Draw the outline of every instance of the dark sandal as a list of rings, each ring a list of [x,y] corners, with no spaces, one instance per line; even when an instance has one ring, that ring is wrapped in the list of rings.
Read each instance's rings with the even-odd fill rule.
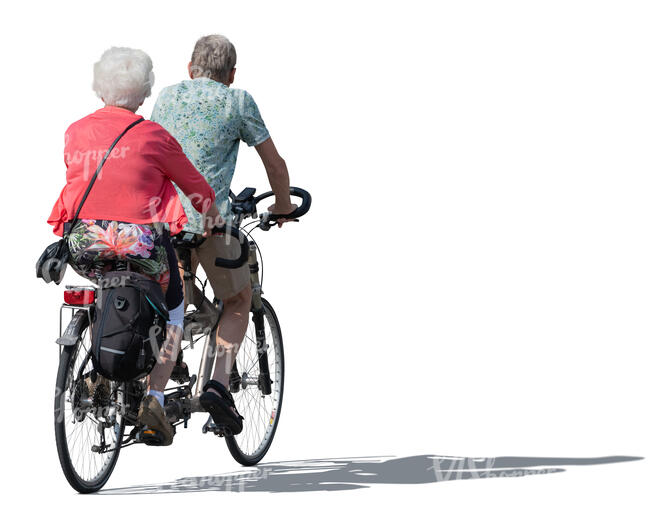
[[[243,429],[243,418],[236,410],[235,404],[232,395],[222,384],[215,380],[210,380],[203,386],[203,391],[199,399],[200,403],[204,410],[210,413],[212,419],[217,426],[223,426],[232,435],[238,435]],[[216,393],[206,391],[210,388],[216,390]],[[235,413],[231,408],[235,408]]]

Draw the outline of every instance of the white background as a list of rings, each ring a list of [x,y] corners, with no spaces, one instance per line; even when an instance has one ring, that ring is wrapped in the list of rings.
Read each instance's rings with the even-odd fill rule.
[[[391,518],[417,505],[424,514],[445,518],[648,517],[641,493],[650,477],[646,460],[604,465],[590,459],[606,456],[648,457],[648,314],[650,310],[648,177],[650,13],[646,2],[552,1],[358,2],[25,2],[2,7],[2,106],[3,339],[2,490],[23,516],[36,511],[51,517],[183,514],[223,516],[268,514],[325,518],[345,511]],[[265,462],[337,458],[426,456],[551,458],[540,467],[567,470],[534,476],[433,482],[426,472],[393,471],[390,464],[369,464],[368,479],[343,474],[342,483],[363,482],[358,489],[324,492],[330,477],[314,473],[310,492],[292,493],[291,481],[271,480],[280,493],[216,491],[181,494],[139,493],[141,486],[240,470],[220,440],[200,434],[200,416],[167,448],[134,447],[124,451],[106,489],[128,487],[139,496],[76,496],[59,469],[52,427],[52,400],[57,361],[56,337],[62,289],[35,279],[32,268],[43,247],[55,239],[45,221],[64,182],[63,135],[67,125],[102,106],[91,90],[92,64],[112,45],[139,47],[151,55],[157,80],[153,94],[139,112],[148,118],[160,88],[186,78],[186,65],[196,38],[222,32],[236,44],[239,59],[235,86],[252,92],[295,184],[313,193],[312,211],[301,222],[258,236],[265,257],[265,292],[280,316],[287,358],[286,396],[278,433]],[[269,189],[256,152],[242,145],[233,190],[249,185]],[[573,466],[557,458],[587,458],[586,465]]]

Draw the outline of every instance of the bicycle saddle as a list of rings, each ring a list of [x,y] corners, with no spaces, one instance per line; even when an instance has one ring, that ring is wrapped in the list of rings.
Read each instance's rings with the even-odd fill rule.
[[[205,237],[199,234],[195,233],[183,231],[171,237],[172,245],[176,248],[195,248],[201,245],[205,241]]]

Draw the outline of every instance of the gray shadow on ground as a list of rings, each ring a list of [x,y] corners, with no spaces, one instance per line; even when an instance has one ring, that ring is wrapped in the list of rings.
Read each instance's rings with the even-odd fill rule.
[[[365,488],[378,484],[424,484],[456,480],[521,477],[567,471],[564,466],[598,465],[642,460],[644,457],[628,456],[610,456],[594,458],[499,457],[489,458],[475,458],[429,455],[417,455],[406,457],[380,456],[372,457],[329,458],[271,462],[229,473],[181,478],[173,482],[108,489],[103,490],[98,494],[119,494],[184,493],[214,491],[239,492],[272,492],[338,491]]]

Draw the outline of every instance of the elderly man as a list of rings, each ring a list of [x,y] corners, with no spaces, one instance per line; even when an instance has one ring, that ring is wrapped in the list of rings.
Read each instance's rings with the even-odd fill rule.
[[[210,35],[197,40],[188,68],[190,79],[162,89],[150,118],[161,125],[177,139],[186,155],[215,191],[215,202],[222,217],[227,220],[231,219],[229,193],[235,168],[240,140],[255,147],[266,170],[271,187],[275,195],[275,204],[268,209],[277,214],[289,214],[297,207],[291,203],[289,193],[289,178],[286,165],[276,149],[252,96],[244,90],[229,88],[235,79],[236,52],[232,43],[224,36]],[[251,302],[250,272],[248,265],[233,270],[214,266],[215,257],[236,258],[239,254],[239,243],[220,236],[209,236],[192,254],[192,270],[199,264],[204,268],[215,295],[225,304],[217,331],[217,356],[212,380],[203,388],[201,403],[210,412],[215,423],[225,425],[235,434],[242,431],[242,419],[232,405],[232,397],[229,391],[229,377],[236,354],[245,334]],[[205,230],[201,215],[194,209],[191,198],[179,192],[189,222],[184,226],[184,231],[200,234]]]

